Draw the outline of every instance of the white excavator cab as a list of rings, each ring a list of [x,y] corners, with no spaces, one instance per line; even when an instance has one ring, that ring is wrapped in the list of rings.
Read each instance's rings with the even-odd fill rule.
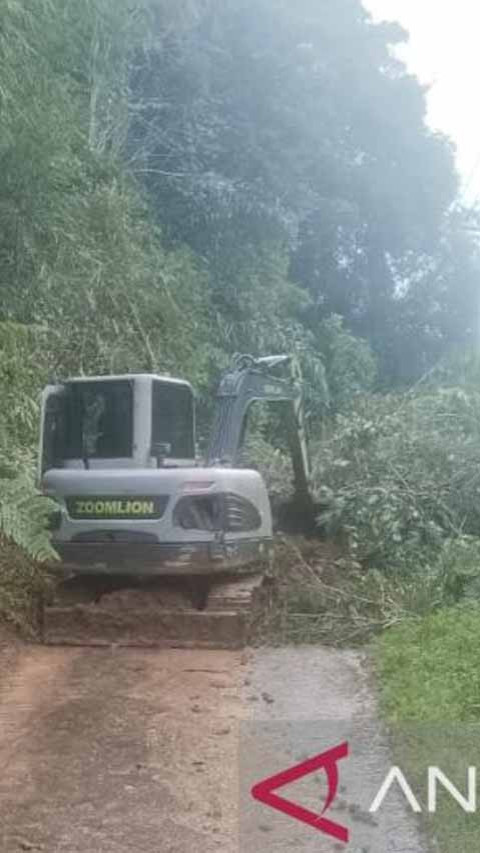
[[[188,382],[154,375],[129,375],[71,379],[61,385],[47,387],[43,393],[41,443],[39,458],[39,479],[51,468],[81,468],[88,470],[131,468],[155,468],[165,464],[177,467],[192,465],[195,459],[195,410],[193,389]]]

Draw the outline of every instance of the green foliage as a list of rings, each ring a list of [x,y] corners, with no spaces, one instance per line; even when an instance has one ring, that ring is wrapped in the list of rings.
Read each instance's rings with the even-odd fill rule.
[[[281,501],[289,498],[291,494],[293,471],[290,458],[283,447],[276,447],[272,444],[271,429],[271,422],[266,412],[262,411],[257,417],[253,417],[250,421],[245,443],[242,454],[242,460],[245,466],[254,468],[259,471],[267,484],[270,498],[274,508]]]
[[[368,397],[360,400],[351,412],[339,414],[332,425],[330,438],[319,446],[316,454],[315,477],[329,506],[322,519],[330,532],[344,535],[359,560],[387,569],[399,564],[417,572],[426,561],[423,549],[440,549],[445,539],[463,534],[480,535],[480,481],[477,475],[480,444],[480,393],[476,390],[468,391],[453,387],[412,394]]]
[[[174,27],[165,23],[165,10],[155,13],[151,39],[136,53],[130,80],[132,115],[126,147],[130,169],[144,182],[154,213],[172,242],[185,242],[206,261],[223,339],[257,342],[271,348],[283,337],[292,338],[292,319],[314,335],[315,349],[321,348],[317,334],[322,321],[334,313],[345,318],[347,327],[366,339],[377,354],[382,381],[403,383],[427,369],[453,345],[471,341],[476,330],[478,255],[464,209],[452,207],[457,188],[451,144],[427,127],[425,91],[390,50],[407,36],[396,24],[376,26],[358,0],[287,3],[282,0],[247,0],[219,4],[202,0],[181,5],[181,18]],[[309,300],[298,318],[299,295],[285,301],[285,282],[267,266],[276,253],[287,259],[288,275]]]
[[[39,390],[46,380],[45,351],[46,335],[42,329],[5,322],[0,324],[0,398],[1,402],[0,423],[0,540],[9,542],[20,549],[33,560],[41,562],[55,558],[47,530],[49,514],[53,507],[52,502],[39,495],[34,486],[34,461],[31,451],[37,439],[38,427],[38,402]]]
[[[49,579],[41,564],[55,561],[57,556],[51,545],[48,527],[50,513],[56,508],[53,502],[39,494],[34,485],[33,470],[33,459],[30,453],[11,443],[0,426],[0,620],[9,622],[25,634],[35,633],[38,628],[38,608],[41,597],[49,588]]]
[[[40,562],[57,559],[47,532],[49,514],[53,508],[52,503],[37,493],[33,486],[31,479],[27,474],[12,479],[0,480],[0,535],[9,540],[18,546],[35,561]]]
[[[38,438],[38,392],[46,377],[44,358],[46,336],[42,329],[20,326],[10,323],[0,323],[0,399],[2,403],[0,417],[0,619],[9,622],[26,634],[37,631],[38,623],[37,606],[41,596],[48,587],[48,579],[39,564],[56,559],[48,531],[49,516],[54,508],[54,503],[40,495],[34,486],[34,459],[30,449]]]
[[[375,359],[370,347],[365,341],[354,336],[345,329],[343,319],[337,315],[332,315],[321,322],[317,332],[318,347],[323,357],[328,384],[331,403],[333,411],[350,406],[355,397],[372,389],[376,378],[377,367]]]
[[[128,88],[126,75],[133,52],[147,32],[145,18],[128,3],[92,2],[81,8],[58,0],[36,4],[5,3],[0,40],[0,59],[5,72],[1,81],[3,135],[0,144],[0,161],[5,179],[0,184],[0,315],[48,332],[34,352],[41,353],[52,377],[67,373],[125,371],[162,368],[164,372],[183,371],[202,384],[214,349],[206,344],[210,336],[209,306],[201,260],[182,247],[166,252],[159,231],[149,220],[149,212],[119,160],[128,123]]]
[[[413,576],[386,575],[378,570],[365,571],[359,564],[331,542],[322,542],[317,539],[307,540],[282,536],[276,542],[274,566],[277,576],[277,598],[266,628],[269,641],[276,643],[308,643],[347,647],[364,645],[394,626],[430,613],[435,605],[439,578],[422,576],[421,582]]]
[[[13,447],[31,447],[36,440],[38,429],[38,403],[39,391],[48,378],[46,355],[47,351],[47,334],[44,328],[17,324],[10,322],[0,323],[0,453],[2,437],[8,436],[9,441]]]
[[[402,720],[455,722],[478,721],[480,717],[480,675],[478,665],[478,658],[480,651],[480,613],[477,607],[464,606],[445,609],[421,620],[408,622],[387,632],[378,642],[379,673],[382,681],[385,712],[391,720]]]
[[[228,247],[222,242],[218,254],[210,264],[212,299],[216,312],[220,343],[226,352],[251,352],[257,356],[267,352],[287,352],[306,339],[306,331],[301,321],[303,313],[309,308],[310,300],[307,294],[288,279],[288,256],[283,245],[275,242],[253,242],[249,235],[245,235],[243,243],[239,239],[237,233]]]
[[[31,454],[9,444],[4,435],[0,434],[0,536],[3,541],[7,540],[20,548],[33,560],[40,562],[55,560],[56,555],[50,543],[48,524],[50,514],[55,508],[55,504],[38,493],[34,481],[34,461]]]
[[[57,330],[51,341],[51,364],[57,364],[59,375],[85,373],[116,373],[148,370],[166,373],[184,373],[200,384],[205,381],[205,370],[214,347],[208,345],[210,323],[208,298],[204,295],[204,279],[200,266],[187,250],[164,251],[159,233],[147,223],[146,212],[138,203],[132,191],[112,187],[90,194],[72,223],[82,237],[83,249],[79,257],[75,250],[59,258],[42,285],[43,294],[42,315]],[[67,287],[71,296],[67,302],[63,296]]]
[[[480,596],[480,537],[474,536],[461,535],[445,542],[430,570],[426,572],[426,579],[430,578],[430,585],[436,587],[432,607],[439,604],[450,605],[466,600],[478,600]]]

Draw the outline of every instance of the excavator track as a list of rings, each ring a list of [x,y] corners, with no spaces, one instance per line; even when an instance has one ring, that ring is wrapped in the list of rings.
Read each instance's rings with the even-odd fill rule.
[[[262,573],[237,578],[226,577],[211,583],[192,578],[189,585],[184,582],[157,581],[134,585],[121,580],[94,578],[74,578],[58,585],[53,600],[43,607],[42,639],[46,645],[149,647],[153,648],[238,649],[248,644],[254,630],[255,623],[269,598],[269,585]]]

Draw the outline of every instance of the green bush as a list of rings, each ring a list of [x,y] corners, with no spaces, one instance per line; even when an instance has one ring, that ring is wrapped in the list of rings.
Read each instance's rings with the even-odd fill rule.
[[[334,314],[324,320],[319,327],[317,336],[318,340],[318,346],[323,358],[328,384],[331,407],[334,412],[349,406],[356,397],[372,390],[377,374],[377,366],[375,358],[369,345],[366,341],[356,337],[345,329],[342,317]]]
[[[0,538],[4,541],[8,541],[19,547],[33,560],[40,562],[55,560],[56,555],[51,545],[48,527],[50,513],[55,509],[55,504],[37,491],[34,480],[34,456],[27,451],[20,451],[3,439],[0,433]]]
[[[20,629],[25,634],[34,633],[38,626],[38,608],[42,594],[49,586],[49,578],[41,565],[46,562],[53,562],[57,557],[52,547],[48,530],[49,515],[54,508],[53,502],[39,494],[35,488],[33,458],[31,454],[8,443],[3,435],[3,444],[0,440],[0,621],[5,621]]]
[[[465,534],[480,536],[480,391],[451,387],[413,394],[363,397],[350,412],[339,414],[332,423],[329,438],[315,447],[315,483],[327,507],[320,520],[329,533],[343,539],[355,556],[363,562],[385,569],[402,566],[421,571],[426,560],[440,552],[446,540]]]
[[[47,381],[46,356],[46,334],[41,328],[29,327],[9,322],[0,323],[0,536],[3,542],[9,541],[20,548],[31,558],[40,562],[55,558],[48,532],[48,519],[54,505],[38,493],[35,487],[35,459],[39,428],[39,398],[41,386]]]

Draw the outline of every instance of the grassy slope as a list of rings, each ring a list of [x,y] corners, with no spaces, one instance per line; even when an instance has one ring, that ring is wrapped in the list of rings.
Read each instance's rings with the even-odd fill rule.
[[[480,722],[480,610],[475,607],[447,609],[432,614],[421,620],[408,622],[383,635],[378,647],[384,706],[387,716],[394,720],[402,720],[456,722]]]
[[[377,643],[377,658],[384,714],[392,724],[392,733],[396,762],[401,766],[422,802],[426,802],[426,766],[438,765],[465,796],[466,792],[466,770],[468,766],[480,766],[480,612],[475,606],[442,610],[417,621],[406,623],[384,634]],[[480,850],[480,815],[467,815],[446,795],[442,795],[436,816],[425,817],[427,828],[436,841],[439,853],[455,853],[459,850]]]

